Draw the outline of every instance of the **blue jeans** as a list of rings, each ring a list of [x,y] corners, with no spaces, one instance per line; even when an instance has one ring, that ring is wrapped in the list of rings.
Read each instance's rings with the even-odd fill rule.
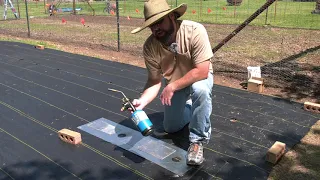
[[[212,110],[212,100],[213,74],[209,72],[208,78],[194,83],[190,86],[175,92],[171,100],[171,106],[165,106],[164,119],[164,130],[169,133],[173,133],[178,131],[182,129],[185,125],[189,123],[189,129],[190,133],[189,138],[190,142],[196,142],[200,141],[204,143],[208,143],[210,139],[211,133],[211,126],[210,117]]]

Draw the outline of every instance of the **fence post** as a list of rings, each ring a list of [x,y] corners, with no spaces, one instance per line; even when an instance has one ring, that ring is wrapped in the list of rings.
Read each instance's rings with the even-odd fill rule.
[[[44,0],[44,13],[46,14],[47,13],[46,10],[46,0]]]
[[[29,39],[30,37],[30,29],[29,22],[28,9],[28,5],[27,0],[25,0],[26,14],[27,21],[28,35]]]
[[[265,21],[265,25],[267,25],[268,17],[268,8],[266,8],[266,12]]]
[[[117,33],[118,37],[117,35],[118,47],[118,52],[120,52],[120,32],[119,17],[119,2],[118,1],[120,0],[116,0],[116,9],[117,23]]]
[[[75,0],[73,0],[73,15],[76,15],[76,5],[74,4],[76,4]]]
[[[19,0],[15,1],[17,2],[18,11],[19,19],[21,17],[20,12],[19,4]]]

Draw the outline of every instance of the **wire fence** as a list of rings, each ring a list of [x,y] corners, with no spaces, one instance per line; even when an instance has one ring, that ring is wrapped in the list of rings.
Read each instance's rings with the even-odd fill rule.
[[[244,82],[247,78],[247,66],[261,66],[262,75],[266,80],[266,86],[285,89],[303,96],[314,96],[320,99],[320,9],[320,1],[301,1],[283,0],[276,1],[257,17],[242,31],[215,53],[214,62],[214,68],[215,74],[233,78]],[[28,10],[31,38],[38,40],[46,40],[91,47],[102,47],[110,50],[127,52],[141,57],[141,50],[145,39],[151,34],[148,28],[135,36],[129,32],[143,23],[143,0],[122,0],[117,2],[112,0],[96,1],[56,1],[48,0],[46,1],[28,1]],[[166,0],[171,7],[175,7],[182,3],[186,3],[189,7],[181,19],[193,20],[202,23],[207,29],[212,46],[213,48],[266,2],[265,0],[191,0],[187,1],[173,0]],[[12,4],[21,19],[16,19],[9,6],[6,19],[0,21],[0,30],[2,34],[18,36],[26,36],[26,11],[25,2],[20,0],[12,0]],[[0,14],[4,14],[4,4],[9,0],[0,0]],[[50,5],[52,10],[50,14]]]
[[[189,0],[185,1],[177,0],[166,0],[171,7],[175,7],[182,3],[187,3],[188,9],[183,19],[188,19],[203,23],[226,24],[240,24],[262,5],[267,1],[263,0]],[[319,11],[320,2],[315,0],[277,0],[260,16],[255,19],[251,24],[254,25],[270,25],[280,27],[316,29],[320,29],[319,21],[319,17],[314,15],[320,13]],[[76,14],[104,16],[115,16],[117,10],[116,5],[116,1],[112,0],[91,1],[83,0],[76,0],[74,4],[72,0],[47,0],[41,1],[37,0],[29,1],[29,15],[37,17],[46,17],[49,12],[49,8],[51,4],[55,6],[55,15],[60,15],[73,14],[74,9],[75,7]],[[119,0],[118,3],[119,15],[124,17],[139,18],[143,18],[143,8],[144,0]],[[11,12],[10,3],[12,3],[16,10],[22,18],[25,18],[25,4],[23,0],[0,0],[0,13],[4,15],[4,4],[8,4],[8,19],[14,19],[14,16]]]

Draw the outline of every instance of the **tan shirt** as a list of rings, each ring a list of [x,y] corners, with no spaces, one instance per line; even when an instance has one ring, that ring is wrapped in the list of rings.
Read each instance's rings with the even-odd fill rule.
[[[213,54],[208,35],[206,30],[202,24],[188,20],[178,21],[178,23],[180,26],[177,33],[176,40],[178,53],[171,52],[155,38],[151,34],[147,39],[143,47],[143,53],[149,77],[156,78],[162,75],[167,81],[168,84],[182,77],[189,71],[194,68],[196,64],[209,60],[213,57]],[[212,72],[212,64],[210,61],[210,72]]]

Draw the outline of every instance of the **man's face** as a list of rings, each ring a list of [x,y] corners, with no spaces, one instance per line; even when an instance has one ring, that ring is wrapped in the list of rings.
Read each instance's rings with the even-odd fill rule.
[[[169,46],[170,44],[174,42],[174,25],[172,21],[167,14],[167,16],[166,16],[158,21],[152,25],[151,24],[150,28],[152,32],[152,33],[156,39],[165,45]]]

